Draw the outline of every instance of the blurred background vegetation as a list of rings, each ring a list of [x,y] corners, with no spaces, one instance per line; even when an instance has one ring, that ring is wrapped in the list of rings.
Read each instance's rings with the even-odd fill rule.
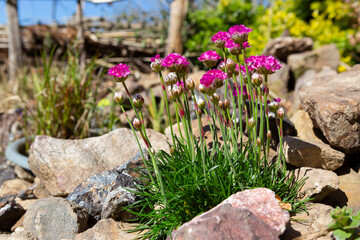
[[[227,31],[228,28],[236,24],[243,24],[254,29],[249,38],[250,46],[250,54],[260,54],[264,48],[268,40],[281,36],[286,31],[293,37],[311,37],[314,41],[314,47],[330,43],[335,43],[340,52],[342,61],[347,64],[352,65],[360,62],[360,33],[359,29],[360,23],[360,4],[358,0],[277,0],[263,1],[245,0],[222,0],[214,1],[204,0],[191,3],[190,9],[198,9],[194,11],[189,10],[184,29],[184,35],[186,36],[185,49],[187,55],[194,55],[195,52],[202,52],[210,48],[215,49],[211,41],[211,36],[215,34],[215,31]]]

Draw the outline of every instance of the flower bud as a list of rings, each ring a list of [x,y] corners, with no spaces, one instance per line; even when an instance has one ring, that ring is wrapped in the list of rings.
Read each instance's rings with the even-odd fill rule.
[[[204,109],[206,104],[204,100],[200,98],[197,103],[199,108],[202,109]]]
[[[165,68],[162,65],[162,60],[159,55],[154,56],[156,57],[151,58],[151,62],[150,66],[152,70],[152,71],[157,72],[159,72],[163,70]]]
[[[165,85],[170,86],[176,84],[178,79],[177,74],[174,72],[170,72],[165,78],[165,82],[164,80]]]
[[[262,81],[262,80],[261,76],[257,73],[254,73],[251,77],[251,82],[253,85],[257,87],[261,85]]]
[[[260,147],[261,143],[261,139],[258,137],[256,141],[257,146]]]
[[[230,101],[227,99],[224,100],[224,105],[225,109],[229,109],[230,107]]]
[[[269,139],[270,140],[272,136],[270,129],[267,133],[267,139]]]
[[[114,97],[114,101],[119,104],[122,104],[124,100],[124,99],[123,95],[119,92],[115,92]]]
[[[202,110],[199,108],[198,107],[197,112],[198,114],[201,119],[202,114]]]
[[[210,87],[206,88],[206,94],[210,96],[214,94],[216,92],[216,88],[213,86],[208,86]]]
[[[251,130],[255,125],[255,121],[254,118],[250,118],[249,120],[248,118],[248,125]]]
[[[215,88],[221,88],[224,84],[224,80],[222,79],[216,79],[214,83],[215,83]]]
[[[141,108],[144,103],[144,98],[139,94],[135,94],[133,98],[133,103],[136,108]]]
[[[170,99],[175,102],[177,98],[172,90],[171,92],[170,90],[169,97]]]
[[[285,115],[285,114],[284,110],[281,106],[277,111],[276,113],[278,118],[281,119],[283,119]]]
[[[223,101],[221,99],[218,103],[219,107],[221,110],[225,110]]]
[[[218,69],[224,71],[225,71],[226,66],[225,62],[221,61],[217,68]]]
[[[226,62],[226,66],[228,71],[233,72],[234,72],[234,71],[236,68],[236,63],[230,58],[228,58]]]
[[[177,85],[174,85],[172,91],[174,95],[174,96],[176,99],[180,97],[181,96],[183,92],[183,88]]]
[[[200,84],[198,88],[199,88],[199,92],[203,94],[207,93],[206,92],[206,88],[205,85],[201,84]]]
[[[140,130],[141,129],[141,125],[142,125],[140,120],[136,118],[134,118],[133,122],[133,126],[136,130]]]
[[[218,104],[220,100],[220,96],[216,93],[213,93],[212,97],[211,95],[210,98],[211,102],[215,105],[219,105]]]
[[[191,91],[193,91],[195,88],[195,82],[190,78],[188,78],[185,83],[188,90],[189,89]]]

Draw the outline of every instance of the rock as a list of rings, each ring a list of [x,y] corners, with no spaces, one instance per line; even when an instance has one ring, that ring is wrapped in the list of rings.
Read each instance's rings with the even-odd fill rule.
[[[8,163],[4,163],[0,165],[0,187],[4,182],[8,180],[13,179],[16,177],[14,169],[15,168]]]
[[[14,169],[15,171],[15,173],[17,177],[18,178],[26,181],[32,183],[34,182],[34,177],[32,173],[28,171],[17,165],[16,165]]]
[[[37,199],[30,199],[22,200],[22,199],[17,197],[16,199],[15,197],[15,202],[19,204],[21,206],[22,206],[26,211],[29,206],[39,200]]]
[[[0,197],[8,195],[18,194],[22,191],[23,191],[32,186],[32,183],[30,183],[24,180],[18,179],[11,179],[6,181],[1,185],[0,190]]]
[[[215,240],[230,239],[228,240],[243,239],[247,239],[251,240],[260,239],[278,239],[277,232],[261,220],[253,213],[247,209],[232,207],[231,204],[225,203],[215,208],[196,217],[190,221],[184,224],[175,231],[173,233],[171,239],[178,240],[194,239],[201,240],[205,240],[210,239]]]
[[[288,212],[281,209],[275,197],[275,193],[269,189],[263,188],[255,188],[257,189],[246,190],[232,195],[227,199],[223,201],[220,205],[226,203],[230,203],[232,207],[239,208],[244,208],[252,212],[256,216],[273,229],[280,235],[285,231],[285,227],[288,222],[290,217]]]
[[[313,41],[312,39],[307,37],[303,38],[296,38],[285,36],[287,37],[279,37],[268,41],[263,52],[264,55],[272,55],[282,61],[285,62],[287,61],[287,57],[292,54],[297,53],[298,53],[310,50],[313,48]]]
[[[315,239],[320,240],[331,239],[331,233],[327,233],[326,230],[327,227],[332,221],[330,214],[333,208],[329,206],[322,204],[316,203],[306,207],[309,214],[305,212],[296,213],[296,215],[291,218],[290,223],[287,227],[285,233],[281,237],[282,240],[290,240],[302,236],[301,240],[302,239]]]
[[[309,140],[305,141],[300,139],[296,137],[288,136],[283,137],[283,151],[286,161],[293,166],[302,167],[322,168],[323,169],[332,171],[340,167],[344,162],[345,156],[342,152],[332,149],[329,145],[316,141],[311,141]]]
[[[338,176],[340,180],[339,189],[336,191],[328,195],[322,202],[329,205],[334,206],[346,206],[353,209],[354,214],[360,211],[360,175],[351,168],[347,167],[341,167],[337,172]]]
[[[23,224],[24,229],[32,233],[37,239],[50,239],[54,240],[61,239],[73,239],[76,235],[76,234],[86,230],[87,226],[88,214],[86,210],[77,204],[61,198],[49,197],[51,198],[41,199],[29,206],[26,212]]]
[[[289,87],[290,74],[289,73],[290,69],[288,65],[282,62],[281,63],[282,67],[277,71],[273,74],[269,75],[268,82],[268,86],[273,93],[282,99],[286,99],[289,91],[288,87]]]
[[[101,220],[93,227],[80,234],[77,234],[74,240],[105,240],[103,239],[110,240],[119,240],[117,239],[126,240],[130,240],[137,236],[136,235],[127,233],[112,219],[111,218],[109,219],[105,219]]]
[[[300,77],[306,70],[313,69],[316,71],[320,71],[324,66],[328,66],[335,70],[336,70],[340,62],[340,55],[334,43],[329,45],[325,45],[319,48],[314,50],[301,53],[294,54],[288,55],[287,62],[293,72],[296,79]]]
[[[17,228],[15,230],[7,240],[39,240],[32,233],[26,230],[25,230],[21,227]]]
[[[279,137],[276,120],[275,116],[270,116],[269,119],[269,125],[271,133],[270,148],[271,146],[274,150],[275,149],[278,147],[279,141]],[[296,136],[297,134],[297,132],[293,123],[285,116],[283,120],[283,135],[286,136]],[[264,121],[264,139],[266,139],[266,133],[267,135],[266,128],[266,121]]]
[[[357,65],[350,70],[342,73],[338,75],[300,93],[300,98],[302,106],[309,114],[317,129],[319,128],[331,146],[340,150],[348,154],[360,152],[360,85],[358,84],[360,81],[360,65]]]
[[[11,228],[11,232],[14,232],[16,228],[21,227],[22,229],[23,223],[23,222],[25,215],[23,215]]]
[[[35,184],[33,192],[34,196],[39,199],[43,198],[47,198],[51,196],[50,192],[46,189],[44,183],[41,182],[40,178],[36,177],[34,180]]]
[[[108,169],[112,169],[120,164],[124,163],[133,157],[139,150],[138,146],[131,130],[129,129],[121,128],[99,137],[88,138],[81,140],[67,140],[57,139],[46,136],[37,136],[30,149],[29,165],[36,176],[40,178],[46,189],[51,194],[57,196],[63,196],[69,194],[76,186],[89,177]],[[156,150],[164,150],[169,152],[169,148],[165,136],[161,134],[149,129],[147,133],[151,143]],[[138,133],[142,148],[145,148],[145,144],[141,140],[140,134]],[[73,173],[76,168],[76,174]]]
[[[126,190],[128,188],[134,188],[136,183],[135,184],[134,178],[127,174],[120,174],[114,171],[104,171],[104,172],[93,176],[84,181],[78,186],[75,189],[67,198],[67,200],[77,203],[86,209],[89,213],[91,217],[97,221],[103,218],[113,217],[116,220],[127,220],[133,218],[135,218],[123,209],[126,206],[135,202],[136,198],[134,194]]]
[[[196,89],[200,84],[200,80],[202,77],[206,72],[204,71],[196,71],[198,72],[191,73],[189,74],[189,78],[191,78],[195,83]]]
[[[302,200],[308,197],[313,198],[312,202],[319,202],[325,197],[332,192],[336,191],[339,187],[339,177],[333,172],[321,169],[312,168],[306,167],[302,167],[294,170],[295,177],[299,180],[306,178],[305,183],[298,193],[298,197]]]
[[[14,224],[24,215],[25,211],[20,205],[15,202],[13,196],[12,198],[2,199],[0,197],[0,230],[7,231],[9,231]]]
[[[297,137],[302,140],[309,141],[307,140],[322,142],[320,138],[318,138],[314,132],[314,126],[310,117],[306,111],[302,110],[298,110],[290,119],[293,123],[297,131]]]

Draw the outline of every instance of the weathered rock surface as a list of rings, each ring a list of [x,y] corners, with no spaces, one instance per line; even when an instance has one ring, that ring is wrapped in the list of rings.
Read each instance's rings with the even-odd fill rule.
[[[324,66],[328,66],[336,70],[340,62],[340,55],[335,45],[331,43],[330,45],[326,45],[314,50],[301,53],[294,54],[288,55],[287,62],[293,72],[296,79],[300,77],[305,71],[309,69],[313,69],[316,71],[320,71]]]
[[[14,201],[14,197],[10,198],[0,198],[0,230],[10,230],[13,225],[20,219],[25,212],[25,210],[18,204]]]
[[[6,181],[12,179],[14,179],[16,177],[14,169],[15,168],[8,163],[4,163],[0,165],[0,186]]]
[[[63,196],[69,194],[78,185],[84,180],[107,169],[111,169],[131,159],[139,150],[136,140],[131,130],[123,128],[111,132],[102,136],[80,140],[65,140],[57,139],[45,136],[37,136],[30,149],[29,165],[36,176],[40,178],[45,187],[52,195],[59,196]],[[146,130],[150,141],[155,149],[169,151],[165,136],[152,130]],[[145,144],[141,141],[142,148],[145,148]],[[76,168],[76,174],[73,173]],[[139,140],[141,138],[138,133]]]
[[[288,65],[282,62],[281,63],[282,67],[277,71],[273,74],[269,75],[268,82],[268,86],[271,90],[273,92],[278,96],[283,99],[287,98],[289,82],[290,78],[290,69]]]
[[[273,229],[280,235],[285,231],[285,227],[290,217],[288,212],[281,209],[278,202],[275,197],[275,193],[269,189],[263,188],[257,188],[255,189],[242,191],[232,195],[220,204],[229,203],[236,208],[244,208],[252,212],[256,216],[268,225]]]
[[[253,213],[247,209],[232,207],[230,204],[226,203],[218,206],[211,210],[196,217],[190,221],[184,224],[175,231],[173,233],[171,239],[181,240],[192,239],[205,240],[209,239],[218,240],[227,239],[231,240],[240,239],[247,239],[251,240],[260,239],[278,239],[278,233],[261,220]]]
[[[88,214],[86,210],[77,204],[61,198],[49,197],[51,198],[41,199],[29,206],[26,212],[23,224],[25,230],[33,234],[37,239],[50,239],[54,240],[67,239],[72,239],[79,233],[87,229]]]
[[[283,137],[283,150],[286,161],[290,164],[299,167],[305,167],[320,168],[332,171],[340,167],[343,163],[345,158],[345,154],[339,151],[333,149],[328,145],[318,141],[302,140],[296,137],[288,136]]]
[[[347,206],[353,209],[353,213],[356,213],[360,211],[360,174],[359,174],[351,168],[347,167],[343,167],[337,171],[338,176],[340,180],[339,189],[336,191],[328,195],[322,202],[329,205],[334,206]]]
[[[284,37],[280,37],[273,39],[269,40],[263,52],[264,55],[272,55],[277,58],[284,62],[286,62],[289,55],[302,52],[311,50],[313,47],[313,41],[312,39],[307,37],[303,38],[295,38],[286,36]]]
[[[320,129],[323,134],[326,138],[330,145],[343,151],[346,153],[351,153],[360,152],[360,74],[360,65],[356,65],[350,70],[342,73],[322,83],[312,87],[300,93],[301,104],[304,110],[308,112],[316,127]]]
[[[312,202],[319,202],[332,192],[333,192],[339,189],[339,185],[340,181],[338,176],[334,172],[321,169],[312,168],[306,167],[301,167],[301,168],[294,170],[294,172],[296,179],[300,179],[307,178],[304,185],[300,190],[298,194],[299,199],[304,199],[307,197],[313,198]]]
[[[111,219],[105,219],[101,220],[93,227],[80,234],[77,234],[74,240],[107,240],[130,240],[135,238],[136,236],[135,234],[131,234],[127,233],[119,226],[117,222],[110,218]]]
[[[332,221],[330,214],[333,208],[327,205],[317,203],[307,207],[308,213],[304,212],[298,213],[290,220],[290,224],[287,227],[285,232],[280,239],[285,240],[290,240],[302,236],[301,240],[302,239],[309,239],[330,240],[331,233],[327,233],[326,230],[327,227]]]
[[[24,169],[21,167],[17,165],[16,165],[14,169],[15,173],[17,177],[18,178],[26,181],[32,183],[34,182],[34,178],[33,174],[29,171]]]
[[[135,202],[136,198],[134,194],[126,190],[126,188],[134,188],[135,184],[134,178],[127,174],[123,173],[121,174],[114,171],[104,171],[104,172],[93,176],[82,182],[79,186],[75,188],[74,192],[70,193],[67,200],[77,203],[86,209],[89,213],[91,217],[97,221],[101,219],[110,217],[116,220],[128,220],[134,217],[122,208]]]
[[[297,137],[303,140],[308,141],[306,140],[322,142],[320,138],[317,137],[314,131],[314,126],[312,121],[309,115],[306,111],[302,110],[298,110],[290,119],[293,123],[297,131]]]
[[[6,240],[38,240],[38,238],[37,238],[30,232],[21,227],[17,228],[15,230]]]
[[[30,183],[24,180],[18,179],[11,179],[6,181],[1,185],[0,190],[0,197],[2,197],[8,195],[18,194],[22,191],[23,191],[32,186],[32,183]]]

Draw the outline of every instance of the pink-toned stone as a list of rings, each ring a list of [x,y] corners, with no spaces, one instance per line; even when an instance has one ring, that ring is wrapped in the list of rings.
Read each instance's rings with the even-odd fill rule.
[[[269,189],[263,188],[257,188],[255,189],[247,190],[231,195],[228,199],[224,200],[221,204],[230,203],[233,207],[238,208],[244,208],[249,210],[260,219],[277,231],[279,235],[283,233],[286,228],[286,224],[290,221],[290,216],[288,212],[280,208],[278,201],[276,200],[275,193]]]

